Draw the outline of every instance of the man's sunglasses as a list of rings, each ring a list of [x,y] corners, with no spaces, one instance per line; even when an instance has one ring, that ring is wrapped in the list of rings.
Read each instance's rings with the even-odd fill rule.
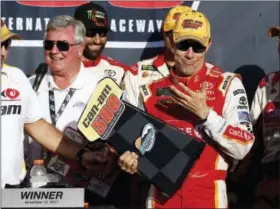
[[[202,45],[202,44],[197,41],[193,40],[184,40],[186,41],[182,41],[176,44],[176,48],[179,50],[184,51],[186,51],[191,47],[195,53],[201,53],[205,52],[206,48],[206,47]]]
[[[77,43],[71,44],[66,41],[59,41],[45,40],[43,43],[44,49],[47,50],[52,50],[52,49],[56,43],[57,48],[61,51],[68,51],[70,47],[71,46],[75,45],[79,45],[81,43]]]
[[[6,50],[10,47],[11,43],[11,39],[9,39],[1,43],[1,47],[4,47]]]
[[[86,37],[94,37],[98,34],[100,38],[107,36],[108,30],[107,29],[105,30],[101,29],[103,30],[87,30],[86,33]]]

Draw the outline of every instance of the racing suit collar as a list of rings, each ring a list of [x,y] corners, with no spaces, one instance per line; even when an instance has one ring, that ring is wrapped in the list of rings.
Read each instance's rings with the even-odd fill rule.
[[[83,61],[84,67],[90,67],[97,66],[99,63],[101,59],[101,56],[97,57],[94,61],[89,60],[85,60]]]
[[[177,76],[175,72],[173,71],[175,70],[174,68],[170,70],[170,80],[174,83],[182,82],[184,84],[188,86],[192,84],[192,83],[196,83],[202,81],[205,76],[207,72],[207,68],[205,62],[202,67],[196,74],[189,77],[183,77]]]
[[[160,56],[159,54],[153,62],[153,66],[157,68],[167,63],[165,63],[164,54],[160,54]]]
[[[164,54],[161,54],[159,55],[155,58],[153,62],[153,66],[161,73],[163,77],[167,77],[168,76],[170,72],[169,73],[169,68],[167,64],[165,63],[165,59]]]

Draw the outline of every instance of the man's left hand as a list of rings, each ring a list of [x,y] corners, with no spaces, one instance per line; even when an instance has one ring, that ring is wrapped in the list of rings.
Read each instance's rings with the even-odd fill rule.
[[[199,91],[194,91],[192,90],[188,87],[183,84],[184,83],[179,82],[178,84],[181,88],[184,91],[181,91],[173,85],[170,87],[172,91],[174,94],[172,97],[173,101],[178,104],[190,111],[196,115],[202,120],[206,119],[210,111],[210,109],[206,103],[207,99],[206,92],[206,84],[204,83]]]

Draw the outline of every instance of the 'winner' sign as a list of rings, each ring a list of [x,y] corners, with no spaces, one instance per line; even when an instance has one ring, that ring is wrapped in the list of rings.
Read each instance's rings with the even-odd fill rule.
[[[106,78],[101,80],[97,86],[90,99],[78,123],[78,127],[81,132],[86,136],[89,141],[94,141],[98,139],[98,138],[105,139],[108,137],[114,126],[118,120],[125,109],[125,105],[121,102],[120,98],[122,93],[122,91],[114,81],[110,78]]]

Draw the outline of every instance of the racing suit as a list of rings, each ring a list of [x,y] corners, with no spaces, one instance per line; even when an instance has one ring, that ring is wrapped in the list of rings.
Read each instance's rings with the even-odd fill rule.
[[[129,71],[129,67],[117,61],[112,59],[113,58],[103,56],[99,56],[95,61],[91,61],[87,60],[83,61],[84,66],[88,69],[93,70],[103,71],[104,75],[104,77],[110,77],[120,86],[122,86],[123,79],[125,72]]]
[[[171,69],[169,76],[153,82],[149,84],[141,86],[140,90],[143,98],[143,104],[139,104],[139,107],[144,106],[147,112],[165,122],[186,132],[198,140],[207,141],[206,146],[200,157],[191,170],[181,188],[170,198],[164,202],[160,201],[162,195],[155,187],[151,187],[147,201],[147,208],[227,208],[227,198],[225,180],[227,173],[229,158],[242,159],[249,151],[254,141],[254,135],[250,132],[251,126],[247,97],[241,81],[238,76],[232,73],[224,73],[217,67],[205,63],[201,70],[195,75],[189,78],[177,77]],[[178,105],[174,104],[170,98],[170,85],[177,85],[176,81],[180,81],[193,90],[199,90],[204,81],[207,85],[207,103],[211,110],[206,120],[202,121],[192,113]]]
[[[255,205],[258,205],[258,207],[265,208],[261,203],[265,203],[266,207],[272,208],[279,208],[279,173],[280,139],[280,72],[275,72],[269,74],[262,79],[256,91],[252,104],[251,110],[251,114],[252,122],[257,132],[255,134],[256,138],[263,146],[263,152],[261,157],[262,179],[259,184],[256,191],[256,198]]]

